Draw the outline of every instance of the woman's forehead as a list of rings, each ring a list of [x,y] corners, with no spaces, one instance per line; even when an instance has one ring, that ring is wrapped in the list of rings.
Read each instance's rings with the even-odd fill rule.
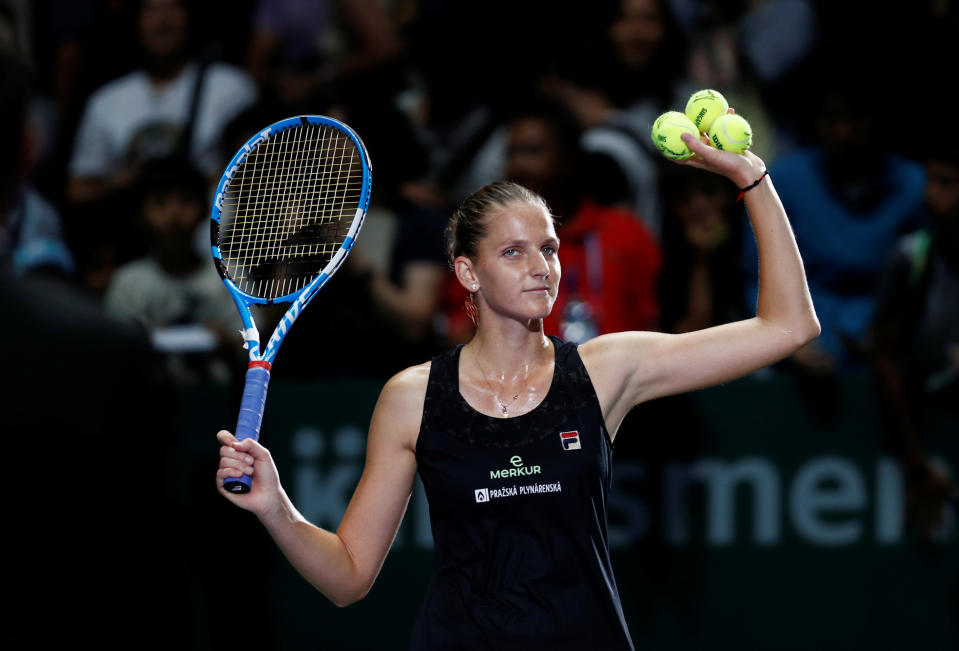
[[[487,235],[495,239],[500,239],[514,237],[518,239],[556,237],[554,222],[552,217],[543,205],[522,201],[506,203],[490,212],[487,228]]]

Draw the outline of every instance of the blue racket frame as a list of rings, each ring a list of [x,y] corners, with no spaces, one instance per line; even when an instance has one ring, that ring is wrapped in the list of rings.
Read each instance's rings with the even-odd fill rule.
[[[272,364],[282,342],[293,324],[311,300],[340,267],[353,247],[366,215],[371,194],[372,176],[370,161],[364,143],[348,125],[330,117],[318,115],[301,115],[279,121],[261,130],[242,146],[228,164],[217,186],[211,214],[211,244],[213,261],[239,312],[243,325],[242,335],[249,352],[249,362],[235,435],[237,439],[259,438]],[[219,229],[225,192],[234,178],[237,169],[257,147],[290,128],[309,124],[337,129],[353,141],[361,157],[362,178],[361,191],[356,213],[344,240],[325,267],[309,284],[290,294],[270,299],[252,296],[238,288],[227,273],[218,244]],[[260,336],[251,311],[252,305],[269,305],[279,303],[291,303],[261,352]],[[230,492],[243,493],[250,491],[251,478],[245,474],[242,478],[228,480],[223,484]]]

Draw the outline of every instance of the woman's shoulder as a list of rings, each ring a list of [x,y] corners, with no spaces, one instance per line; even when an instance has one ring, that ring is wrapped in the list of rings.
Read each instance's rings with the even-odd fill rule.
[[[380,401],[384,407],[393,408],[409,409],[418,405],[421,411],[424,402],[432,363],[429,361],[424,363],[406,368],[392,376],[385,384],[380,396]]]
[[[432,361],[428,361],[420,364],[408,367],[392,376],[387,382],[387,386],[392,386],[396,390],[406,390],[418,388],[425,389],[429,376],[432,365]]]
[[[587,371],[594,382],[605,380],[607,375],[611,375],[617,381],[640,360],[647,358],[650,350],[666,336],[662,333],[647,331],[625,331],[601,335],[579,345],[577,351]]]

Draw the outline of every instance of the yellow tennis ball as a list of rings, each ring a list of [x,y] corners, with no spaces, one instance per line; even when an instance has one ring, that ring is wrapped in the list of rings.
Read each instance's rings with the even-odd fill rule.
[[[708,132],[714,120],[721,115],[726,114],[729,107],[726,99],[717,91],[710,89],[704,89],[693,93],[688,100],[685,110],[685,114],[697,127],[702,132]]]
[[[716,148],[740,154],[748,150],[752,143],[752,132],[749,123],[743,118],[736,114],[725,114],[716,119],[709,130],[708,137],[711,144]]]
[[[666,157],[675,160],[683,160],[691,157],[693,153],[681,138],[682,133],[689,133],[699,139],[700,134],[696,127],[683,113],[676,111],[668,111],[659,116],[652,126],[651,137],[654,143]]]

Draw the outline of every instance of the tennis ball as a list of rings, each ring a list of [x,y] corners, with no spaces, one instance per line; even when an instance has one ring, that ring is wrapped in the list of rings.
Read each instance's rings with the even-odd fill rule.
[[[709,141],[716,148],[740,154],[748,150],[752,143],[752,134],[750,125],[745,119],[736,114],[725,114],[716,119],[713,123],[708,134]]]
[[[676,111],[668,111],[659,116],[652,126],[651,137],[654,143],[666,157],[675,160],[683,160],[691,157],[693,153],[681,138],[682,133],[689,133],[698,138],[700,134],[696,127],[683,113]]]
[[[705,89],[693,93],[688,100],[685,110],[685,114],[697,127],[702,132],[708,132],[714,120],[721,115],[726,114],[729,107],[726,99],[717,91],[710,89]]]

